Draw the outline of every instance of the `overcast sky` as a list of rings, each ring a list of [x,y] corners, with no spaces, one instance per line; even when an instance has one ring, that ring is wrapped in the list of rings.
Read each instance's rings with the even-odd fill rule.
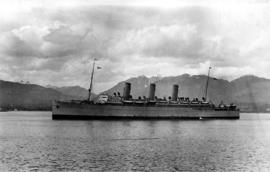
[[[208,67],[212,65],[212,75],[216,77],[231,80],[243,75],[252,74],[262,77],[270,78],[270,3],[266,1],[232,1],[170,0],[136,0],[132,1],[124,0],[111,1],[107,0],[96,1],[82,0],[0,0],[0,80],[18,81],[23,80],[42,85],[70,86],[77,85],[87,88],[89,84],[91,67],[93,58],[99,58],[97,64],[103,68],[96,72],[94,90],[97,92],[105,90],[122,80],[139,75],[154,76],[159,75],[163,76],[180,75],[186,73],[193,75],[198,74],[207,74]]]

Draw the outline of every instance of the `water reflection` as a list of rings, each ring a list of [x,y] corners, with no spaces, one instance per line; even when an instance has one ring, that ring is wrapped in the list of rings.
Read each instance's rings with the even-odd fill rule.
[[[270,151],[270,114],[247,114],[241,116],[241,120],[220,120],[198,121],[51,121],[51,113],[37,112],[13,112],[11,113],[1,113],[0,118],[0,171],[36,170],[75,171],[83,170],[88,171],[143,171],[147,170],[158,171],[251,171],[269,170]]]

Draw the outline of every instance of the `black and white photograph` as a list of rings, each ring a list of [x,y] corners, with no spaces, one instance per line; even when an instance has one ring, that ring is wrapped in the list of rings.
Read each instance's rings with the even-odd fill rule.
[[[136,171],[167,172],[190,171],[241,172],[245,171],[260,172],[270,172],[270,0],[0,0],[0,172],[7,172],[104,172],[131,172]]]

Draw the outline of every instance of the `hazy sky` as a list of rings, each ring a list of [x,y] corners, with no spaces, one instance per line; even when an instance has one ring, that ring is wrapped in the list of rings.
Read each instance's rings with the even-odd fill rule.
[[[215,77],[231,80],[243,75],[252,74],[262,77],[270,78],[270,1],[224,1],[210,0],[206,1],[198,0],[118,0],[114,1],[104,0],[98,1],[80,0],[0,0],[0,80],[18,81],[23,80],[38,84],[62,86],[79,85],[87,88],[89,84],[91,67],[93,58],[99,58],[98,64],[103,69],[96,71],[94,91],[98,92],[109,88],[118,82],[128,78],[140,75],[153,76],[159,75],[163,76],[178,75],[186,73],[193,74],[207,74],[207,70],[210,64],[213,68],[212,73]]]

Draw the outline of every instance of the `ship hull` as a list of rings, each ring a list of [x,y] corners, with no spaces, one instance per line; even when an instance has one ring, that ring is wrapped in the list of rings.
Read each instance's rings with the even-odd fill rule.
[[[54,101],[52,109],[52,119],[97,119],[101,120],[114,119],[239,119],[239,110],[215,110],[214,108],[210,108],[192,107],[188,106],[184,107],[176,105],[153,105],[149,106],[141,105],[119,105],[97,104],[86,104],[80,103],[68,102]]]

